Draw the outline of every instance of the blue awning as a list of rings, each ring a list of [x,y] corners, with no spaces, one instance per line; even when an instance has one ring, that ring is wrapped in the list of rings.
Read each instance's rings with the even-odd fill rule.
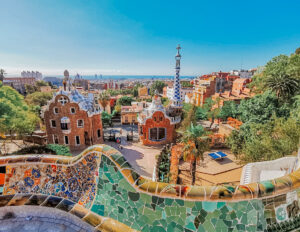
[[[221,159],[227,156],[226,154],[220,151],[216,152],[207,154],[211,157],[211,158],[215,160],[220,159]]]

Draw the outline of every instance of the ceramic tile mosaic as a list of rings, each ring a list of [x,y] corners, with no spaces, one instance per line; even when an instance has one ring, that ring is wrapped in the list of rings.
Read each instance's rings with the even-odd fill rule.
[[[75,215],[93,226],[100,231],[156,231],[160,232],[181,231],[288,231],[300,227],[300,216],[299,199],[300,191],[299,186],[300,170],[287,176],[270,181],[239,186],[211,186],[207,187],[185,186],[154,182],[139,176],[131,167],[120,153],[111,147],[104,145],[97,145],[89,148],[77,157],[41,156],[19,156],[0,158],[0,206],[37,205],[44,207],[54,207]]]

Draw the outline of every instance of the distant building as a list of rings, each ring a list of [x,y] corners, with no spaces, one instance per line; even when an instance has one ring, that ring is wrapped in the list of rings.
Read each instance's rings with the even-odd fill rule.
[[[146,103],[144,102],[133,102],[132,101],[131,106],[121,106],[121,123],[124,124],[137,124],[138,122],[137,118],[139,113],[143,111],[143,110],[146,106]]]
[[[149,95],[149,89],[145,86],[143,87],[138,88],[138,96],[141,97],[148,97]]]
[[[90,86],[90,84],[89,80],[84,79],[78,74],[77,73],[74,79],[74,82],[73,83],[76,88],[78,88],[78,87],[85,91],[89,90]]]
[[[241,78],[251,78],[254,74],[256,70],[257,69],[246,70],[243,69],[239,70],[233,70],[229,73],[232,75],[235,75],[240,77]]]
[[[35,85],[36,81],[36,78],[32,77],[5,77],[2,84],[10,86],[18,91],[19,93],[24,94],[26,93],[25,85]]]
[[[68,72],[65,72],[64,88],[54,94],[52,99],[48,104],[42,114],[46,127],[46,131],[49,144],[61,144],[69,146],[71,150],[75,150],[82,149],[86,146],[102,143],[103,141],[103,131],[101,117],[101,111],[99,106],[95,100],[93,94],[86,96],[81,95],[76,89],[71,89]]]
[[[193,94],[193,101],[192,99],[193,104],[200,107],[204,105],[206,99],[210,97],[215,93],[216,78],[214,75],[207,80],[199,80],[195,81],[195,88]]]
[[[251,97],[254,96],[254,92],[253,94],[250,89],[246,86],[251,82],[251,79],[247,78],[237,78],[233,83],[232,88],[230,91],[226,91],[222,93],[216,93],[212,96],[212,100],[216,101],[218,98],[219,102],[219,106],[223,106],[225,101],[233,101],[239,104],[242,99],[246,99]]]
[[[56,87],[62,86],[63,79],[56,77],[45,77],[42,79],[46,82],[49,82],[53,85],[58,86]]]
[[[40,91],[43,92],[52,92],[52,90],[51,86],[40,86]]]
[[[42,80],[43,76],[41,75],[43,74],[37,71],[22,71],[21,73],[21,77],[23,77],[30,78],[28,77],[36,78],[38,80]]]

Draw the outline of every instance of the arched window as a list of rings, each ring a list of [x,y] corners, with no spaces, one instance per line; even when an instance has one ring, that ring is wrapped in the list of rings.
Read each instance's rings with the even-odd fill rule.
[[[166,128],[151,128],[149,131],[149,139],[155,141],[157,141],[164,140],[166,136]]]
[[[61,119],[61,129],[64,130],[69,130],[70,119],[68,117],[64,117],[62,118]]]

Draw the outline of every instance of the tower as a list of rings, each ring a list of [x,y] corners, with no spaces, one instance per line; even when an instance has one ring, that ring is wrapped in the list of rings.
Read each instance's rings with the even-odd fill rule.
[[[170,106],[178,108],[182,108],[181,90],[180,79],[180,62],[181,58],[180,51],[181,48],[179,44],[178,45],[176,49],[177,49],[177,53],[175,57],[176,63],[174,80],[173,89],[172,105]]]

